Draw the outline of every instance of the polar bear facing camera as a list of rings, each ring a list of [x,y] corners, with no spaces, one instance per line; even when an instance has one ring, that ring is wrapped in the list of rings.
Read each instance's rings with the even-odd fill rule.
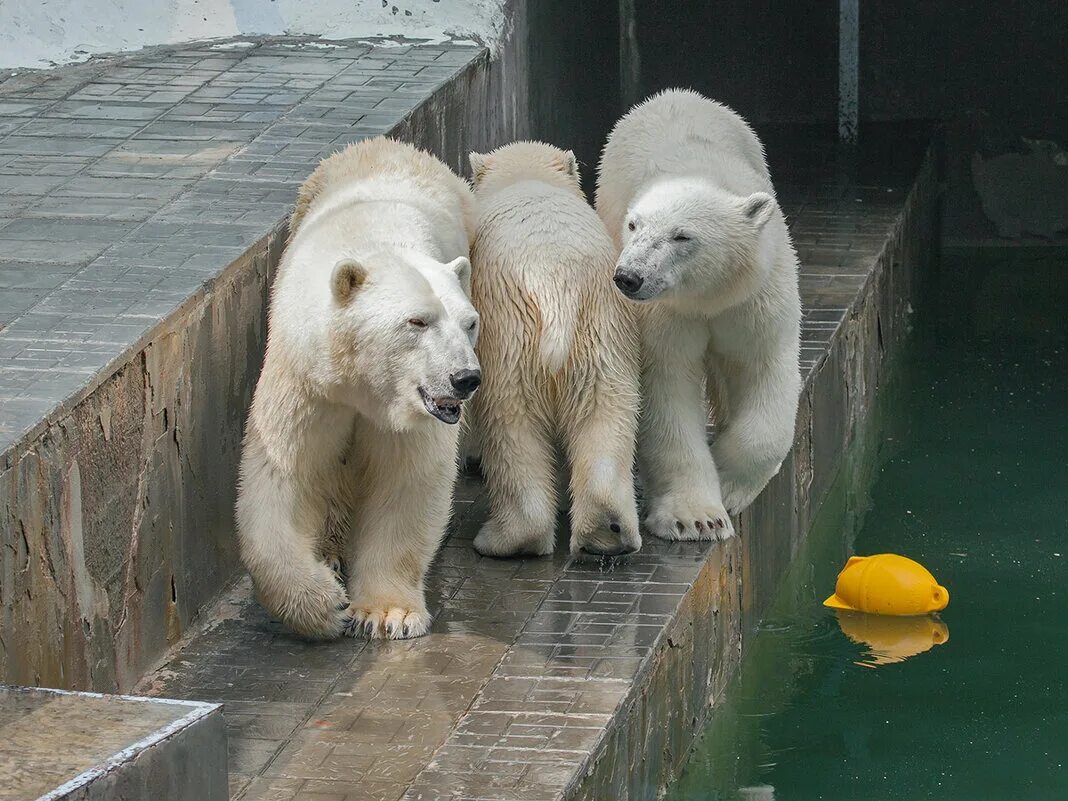
[[[485,382],[471,406],[492,513],[474,541],[475,549],[485,555],[547,554],[553,552],[557,505],[557,444],[564,451],[570,470],[571,551],[621,555],[641,547],[632,473],[638,400],[638,344],[632,308],[611,284],[615,252],[608,233],[582,194],[574,154],[545,144],[521,141],[471,158],[479,216],[472,252],[472,297],[483,319],[478,351]]]
[[[639,430],[638,459],[647,497],[646,525],[652,534],[669,539],[727,538],[734,531],[727,513],[744,510],[777,472],[792,443],[801,382],[798,365],[800,317],[797,258],[774,191],[760,141],[742,118],[726,107],[691,91],[668,90],[635,107],[617,123],[604,149],[599,171],[596,208],[621,248],[614,279],[622,294],[639,304],[641,311],[644,412]],[[710,453],[706,437],[708,391],[718,432]]]
[[[406,144],[380,138],[355,144],[324,161],[300,190],[289,239],[272,290],[267,351],[248,420],[241,464],[237,518],[241,554],[263,604],[293,630],[311,638],[332,638],[344,633],[400,638],[425,634],[430,622],[424,599],[424,576],[450,516],[461,403],[475,391],[481,378],[474,349],[479,319],[469,300],[468,226],[473,206],[468,185],[437,159]],[[348,570],[347,588],[340,583],[325,557],[341,556]]]

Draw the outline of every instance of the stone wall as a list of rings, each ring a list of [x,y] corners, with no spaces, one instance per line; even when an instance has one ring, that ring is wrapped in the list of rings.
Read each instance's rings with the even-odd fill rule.
[[[156,2],[125,2],[121,0],[79,0],[75,2],[40,3],[33,0],[8,0],[0,6],[0,68],[37,67],[83,60],[92,55],[128,51],[146,47],[202,40],[265,35],[319,35],[335,41],[367,37],[402,37],[440,42],[458,38],[476,41],[495,50],[505,41],[509,28],[509,0],[456,0],[425,2],[418,0],[317,0],[313,4],[302,0],[160,0]]]

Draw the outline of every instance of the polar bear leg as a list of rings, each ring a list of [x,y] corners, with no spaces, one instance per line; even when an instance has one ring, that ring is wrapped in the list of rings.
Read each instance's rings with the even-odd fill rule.
[[[453,462],[449,461],[429,481],[425,472],[403,464],[395,465],[370,486],[355,515],[349,542],[349,573],[350,621],[346,631],[352,636],[364,635],[372,638],[403,639],[425,635],[431,625],[431,616],[426,607],[424,583],[426,573],[443,536],[448,519],[455,471]]]
[[[636,375],[618,380],[613,379],[606,364],[600,367],[602,377],[594,386],[587,386],[585,381],[568,388],[572,398],[567,405],[578,412],[578,419],[565,421],[567,457],[570,465],[571,525],[571,550],[608,555],[636,552],[641,546],[633,478],[634,447],[636,432],[636,401],[638,390]]]
[[[709,337],[708,330],[693,322],[679,323],[669,318],[649,315],[643,321],[644,362],[642,376],[644,407],[639,423],[638,452],[647,504],[645,524],[651,535],[670,540],[696,540],[725,539],[733,535],[734,529],[722,501],[718,475],[706,438],[708,415],[702,379],[704,356]]]
[[[716,437],[712,451],[720,474],[725,505],[733,514],[742,511],[754,500],[778,471],[793,442],[800,383],[796,357],[785,347],[782,352],[769,358],[756,358],[746,361],[731,362],[721,359],[715,360],[720,378],[726,387],[728,414]]]
[[[475,550],[484,556],[549,555],[554,549],[557,511],[553,445],[543,423],[529,415],[529,404],[522,403],[517,397],[497,408],[515,409],[519,413],[512,419],[505,420],[498,414],[480,416],[483,453],[482,467],[491,503],[491,515],[473,542]],[[478,401],[484,404],[489,399],[487,394]],[[501,398],[496,398],[492,402],[495,406]]]
[[[251,448],[243,460],[241,486],[237,508],[239,539],[243,561],[252,576],[261,603],[296,633],[314,639],[331,639],[341,635],[347,622],[348,597],[329,566],[320,559],[317,533],[325,519],[325,511],[320,515],[313,498],[299,497],[299,490],[285,477],[257,461]]]

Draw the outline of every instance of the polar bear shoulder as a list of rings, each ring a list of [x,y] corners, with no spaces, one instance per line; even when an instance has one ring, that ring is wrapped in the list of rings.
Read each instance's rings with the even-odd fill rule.
[[[339,193],[351,191],[354,185],[373,181],[393,187],[393,195],[407,195],[413,203],[425,200],[439,207],[459,207],[462,211],[462,223],[469,240],[473,235],[476,222],[473,198],[467,181],[457,175],[435,156],[410,144],[383,137],[377,137],[352,144],[323,160],[299,189],[295,209],[290,219],[289,234],[291,240],[313,209]],[[382,186],[377,186],[373,194],[379,198],[382,194]]]

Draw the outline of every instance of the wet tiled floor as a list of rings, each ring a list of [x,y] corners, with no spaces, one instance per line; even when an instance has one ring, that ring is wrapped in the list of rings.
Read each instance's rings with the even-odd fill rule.
[[[322,49],[273,40],[235,51],[203,44],[0,81],[0,453],[62,403],[84,391],[150,329],[279,223],[292,205],[296,187],[324,155],[355,139],[389,130],[415,102],[457,73],[479,50],[469,47],[376,47],[357,43]],[[289,636],[253,603],[242,582],[207,616],[208,624],[143,685],[151,694],[224,703],[230,734],[233,797],[260,800],[557,799],[582,776],[650,664],[715,546],[646,541],[640,554],[610,566],[573,560],[562,552],[544,560],[494,561],[476,556],[470,542],[486,510],[479,482],[469,477],[459,482],[454,526],[431,571],[429,597],[435,621],[431,636],[410,642],[305,644]],[[888,139],[873,158],[838,150],[817,133],[769,132],[771,163],[803,266],[800,280],[804,305],[802,368],[810,380],[897,226],[926,138]]]
[[[478,480],[467,476],[459,483],[452,531],[431,571],[429,596],[435,622],[430,636],[409,642],[369,643],[357,639],[309,646],[288,635],[252,602],[248,585],[242,582],[212,615],[210,625],[145,685],[153,694],[224,702],[231,733],[231,787],[235,798],[280,801],[292,799],[490,799],[534,801],[560,798],[581,776],[649,662],[715,545],[694,543],[668,544],[647,539],[640,554],[610,565],[571,559],[560,546],[554,558],[504,561],[481,558],[470,545],[486,510]],[[819,174],[785,163],[781,193],[802,262],[801,287],[805,306],[803,368],[810,377],[865,283],[880,252],[897,229],[909,180],[869,188],[847,181],[820,181]],[[834,148],[816,151],[829,170]]]
[[[481,49],[473,46],[450,45],[411,47],[267,40],[243,48],[206,44],[152,51],[55,70],[21,73],[0,81],[0,454],[62,404],[110,374],[108,366],[277,224],[290,210],[297,186],[325,156],[349,142],[391,130],[413,107],[462,69]]]

